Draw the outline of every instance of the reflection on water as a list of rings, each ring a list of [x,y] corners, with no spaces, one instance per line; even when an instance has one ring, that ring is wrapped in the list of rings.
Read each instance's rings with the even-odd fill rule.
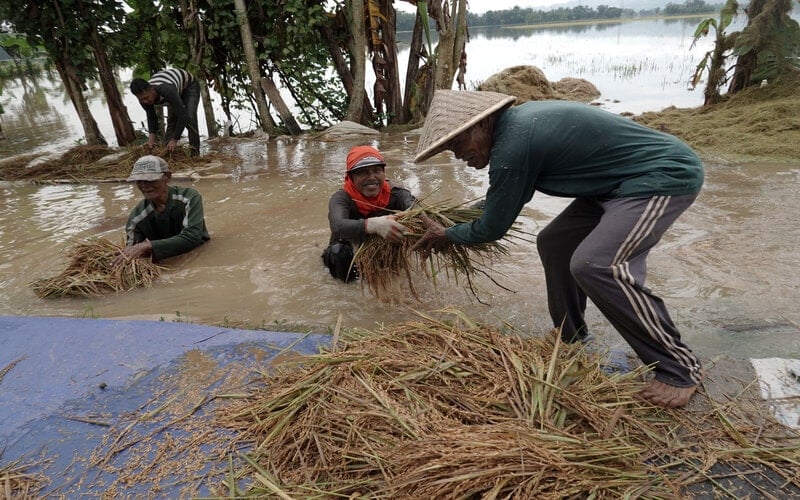
[[[327,198],[342,182],[345,155],[354,142],[324,143],[306,140],[278,140],[228,146],[246,158],[245,166],[231,179],[208,179],[191,183],[203,194],[211,241],[196,251],[166,263],[171,267],[153,288],[88,299],[37,299],[27,283],[63,270],[61,251],[74,241],[96,234],[111,239],[122,238],[125,218],[140,196],[131,185],[0,185],[0,314],[124,317],[275,327],[292,326],[327,332],[341,315],[344,327],[370,327],[412,319],[415,310],[427,311],[452,305],[467,311],[473,318],[495,324],[509,323],[522,331],[539,333],[549,328],[543,278],[535,248],[530,242],[511,245],[511,254],[492,264],[493,275],[509,292],[484,279],[477,282],[482,305],[462,285],[440,281],[436,287],[424,280],[417,289],[423,303],[413,300],[408,293],[398,293],[394,304],[378,303],[358,285],[346,285],[334,280],[322,265],[320,255],[328,239]],[[800,357],[800,341],[793,326],[800,322],[796,244],[800,236],[800,200],[796,195],[800,178],[800,165],[723,164],[707,162],[707,185],[695,204],[674,226],[651,256],[649,286],[664,297],[689,343],[703,356],[721,352],[743,356]],[[470,169],[445,154],[419,166],[411,164],[418,136],[400,133],[380,136],[374,144],[386,153],[390,178],[433,200],[463,201],[481,196],[487,186],[485,172]],[[569,201],[537,194],[519,219],[526,229],[536,234]],[[619,337],[592,306],[589,311],[590,326],[606,343],[620,343]]]
[[[476,283],[482,304],[460,285],[440,281],[436,286],[424,281],[417,288],[422,304],[399,292],[393,304],[379,303],[357,285],[345,285],[332,279],[319,258],[328,239],[327,200],[342,182],[344,157],[351,146],[362,141],[318,142],[300,138],[234,143],[228,147],[245,160],[229,179],[209,179],[191,183],[203,194],[211,241],[196,251],[168,262],[170,268],[153,288],[89,299],[37,299],[27,283],[63,270],[62,249],[93,234],[121,240],[126,216],[140,197],[132,185],[0,185],[0,314],[126,317],[278,327],[288,325],[322,331],[330,329],[341,315],[345,327],[369,327],[411,319],[414,311],[456,306],[476,319],[497,324],[508,323],[525,332],[543,332],[549,328],[543,278],[535,248],[531,243],[512,244],[510,255],[492,264],[492,274],[509,292],[484,279]],[[694,207],[677,222],[651,256],[649,286],[664,297],[689,344],[702,355],[721,353],[759,357],[800,357],[797,256],[795,246],[800,237],[799,165],[727,164],[707,161],[707,183]],[[674,105],[695,107],[703,97],[685,89],[685,80],[706,47],[689,52],[693,22],[653,21],[552,29],[473,30],[469,50],[469,79],[477,83],[503,68],[519,64],[538,65],[552,82],[567,76],[582,76],[599,86],[606,109],[637,112]],[[59,151],[81,138],[80,126],[63,92],[48,76],[2,82],[3,128],[10,139],[0,142],[0,156],[38,150]],[[374,143],[387,154],[389,177],[425,198],[458,202],[480,198],[486,189],[486,173],[467,168],[445,154],[416,167],[412,162],[418,137],[413,132],[380,136]],[[534,235],[567,204],[567,200],[536,195],[518,221]],[[605,343],[619,343],[619,337],[593,307],[589,309],[590,326]],[[89,98],[93,113],[108,139],[114,136],[98,90]],[[139,104],[126,92],[126,103],[133,120],[144,120]]]
[[[704,38],[690,51],[692,36],[699,19],[647,20],[631,22],[532,28],[472,28],[467,49],[468,57],[467,86],[472,89],[498,71],[517,65],[533,65],[542,69],[548,79],[554,82],[566,77],[584,78],[595,84],[601,93],[600,102],[611,111],[641,113],[671,106],[692,107],[702,104],[702,88],[692,92],[686,86],[696,65],[712,45],[710,37]],[[43,150],[64,150],[82,141],[83,133],[74,110],[55,73],[33,77],[0,81],[0,102],[6,111],[0,118],[8,139],[0,142],[0,157]],[[115,145],[115,136],[102,92],[96,84],[87,93],[88,103],[101,131],[110,144]],[[145,115],[137,99],[126,89],[131,77],[130,70],[120,73],[122,97],[136,129],[144,130]],[[400,34],[399,74],[404,77],[410,33]],[[254,128],[255,119],[242,110],[235,120],[245,131]],[[198,110],[201,137],[207,137],[202,106]],[[219,97],[214,99],[217,120],[223,120]],[[373,82],[368,81],[366,87],[371,90]]]

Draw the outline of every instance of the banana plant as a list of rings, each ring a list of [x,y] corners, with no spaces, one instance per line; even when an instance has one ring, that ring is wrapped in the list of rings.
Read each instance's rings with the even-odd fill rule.
[[[705,19],[696,28],[690,50],[694,47],[700,39],[708,35],[713,30],[715,38],[714,47],[706,52],[698,64],[689,82],[691,88],[695,89],[701,81],[704,74],[708,74],[704,94],[704,106],[718,103],[721,97],[720,88],[727,83],[728,77],[727,60],[732,54],[739,33],[726,34],[727,29],[736,17],[739,7],[737,0],[727,0],[720,13],[719,20],[712,18]]]

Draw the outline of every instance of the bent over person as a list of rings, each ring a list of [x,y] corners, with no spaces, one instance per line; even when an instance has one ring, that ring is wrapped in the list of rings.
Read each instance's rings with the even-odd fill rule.
[[[201,245],[210,239],[205,223],[202,198],[198,191],[190,187],[169,186],[171,173],[165,160],[156,156],[148,155],[140,158],[135,162],[131,173],[127,180],[136,183],[144,198],[131,211],[126,226],[126,246],[123,252],[125,258],[146,257],[151,256],[154,262],[185,253]]]
[[[138,78],[133,79],[130,85],[131,92],[136,96],[146,113],[149,135],[146,145],[151,148],[154,144],[159,130],[158,119],[155,109],[155,105],[167,105],[168,109],[167,126],[164,142],[168,150],[172,153],[186,128],[191,146],[191,157],[199,154],[200,146],[197,113],[200,96],[199,84],[191,74],[181,69],[166,69],[153,74],[149,80]]]
[[[328,217],[331,233],[329,244],[322,257],[332,276],[348,283],[357,277],[357,271],[352,265],[355,248],[363,242],[368,234],[376,234],[391,242],[399,242],[407,228],[396,221],[397,213],[408,209],[416,202],[415,197],[407,190],[398,186],[394,186],[386,179],[385,170],[386,164],[383,156],[375,147],[363,145],[351,148],[346,160],[346,171],[342,188],[332,195],[329,201]]]
[[[701,362],[684,343],[662,300],[645,286],[648,254],[676,219],[695,201],[704,180],[703,164],[690,147],[676,137],[650,129],[631,120],[585,104],[565,101],[534,101],[510,108],[516,98],[499,93],[475,91],[436,91],[425,122],[414,162],[421,162],[446,149],[478,170],[489,165],[489,185],[481,218],[446,228],[424,217],[428,230],[414,246],[426,256],[450,241],[464,245],[495,241],[504,235],[535,192],[575,199],[537,236],[537,246],[544,269],[550,315],[555,327],[560,327],[563,342],[586,340],[588,333],[584,317],[588,298],[594,303],[646,365],[653,365],[654,378],[639,396],[659,407],[679,407],[687,404],[702,380]]]

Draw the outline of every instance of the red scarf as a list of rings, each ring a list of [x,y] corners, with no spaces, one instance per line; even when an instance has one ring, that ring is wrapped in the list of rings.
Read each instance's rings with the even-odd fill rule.
[[[369,214],[377,210],[382,209],[387,207],[390,201],[391,189],[390,183],[386,180],[383,182],[380,193],[376,196],[371,198],[365,197],[356,187],[349,175],[345,174],[345,180],[343,188],[346,193],[353,199],[360,213],[365,217]]]

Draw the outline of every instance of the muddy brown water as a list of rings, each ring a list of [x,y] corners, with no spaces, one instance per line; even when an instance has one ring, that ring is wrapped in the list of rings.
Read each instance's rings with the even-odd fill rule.
[[[346,285],[332,279],[319,258],[328,240],[327,199],[341,184],[346,153],[351,146],[369,141],[386,153],[388,177],[420,196],[454,203],[479,198],[487,187],[487,176],[444,153],[419,166],[412,163],[418,137],[413,131],[329,142],[306,139],[239,142],[226,146],[245,160],[229,177],[174,180],[175,184],[191,185],[202,192],[211,241],[194,252],[165,262],[170,267],[153,287],[93,298],[37,299],[28,283],[36,279],[55,275],[65,267],[62,251],[77,241],[96,235],[121,240],[127,215],[140,196],[133,185],[116,183],[51,185],[0,184],[0,314],[149,319],[329,332],[340,316],[344,327],[374,328],[415,318],[417,313],[457,308],[478,321],[511,325],[522,332],[541,333],[549,329],[543,276],[534,243],[510,244],[510,254],[491,264],[492,276],[511,291],[503,290],[484,278],[478,282],[479,301],[460,283],[439,279],[435,286],[429,280],[417,280],[420,301],[401,291],[394,303],[380,303],[357,284]],[[650,257],[648,285],[665,299],[689,344],[703,357],[725,354],[737,357],[800,357],[797,250],[800,239],[800,164],[735,163],[706,158],[707,182],[695,205],[676,223]],[[525,230],[535,234],[570,201],[536,194],[518,220]],[[588,314],[593,332],[605,344],[616,345],[622,340],[591,305]]]

